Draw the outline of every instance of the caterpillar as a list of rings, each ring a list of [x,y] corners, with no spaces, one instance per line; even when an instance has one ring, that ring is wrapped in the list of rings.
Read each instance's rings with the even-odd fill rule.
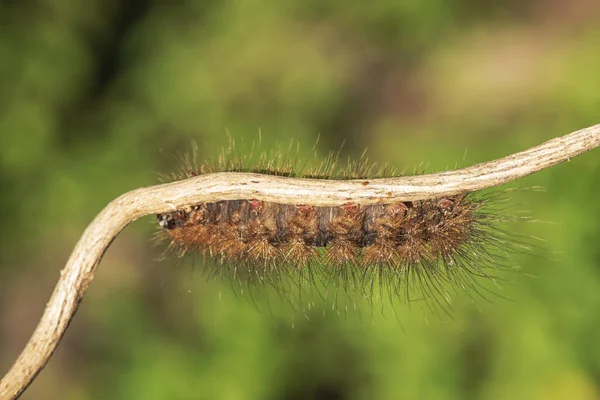
[[[183,254],[191,252],[199,255],[210,264],[209,275],[233,278],[236,282],[271,286],[296,302],[312,289],[320,287],[319,295],[333,297],[336,304],[339,298],[354,302],[357,297],[371,298],[376,293],[380,298],[434,301],[446,305],[451,301],[450,292],[459,289],[481,293],[481,278],[496,280],[495,272],[508,266],[507,254],[521,245],[502,225],[513,218],[493,210],[503,196],[468,192],[411,201],[395,201],[364,205],[350,201],[338,206],[316,206],[303,203],[301,198],[293,205],[247,198],[194,204],[156,216],[161,236],[169,242],[169,248]],[[297,161],[261,153],[257,160],[253,157],[239,158],[231,145],[217,160],[196,164],[195,159],[184,158],[183,172],[170,177],[175,180],[216,172],[256,172],[271,175],[325,179],[362,179],[366,188],[371,179],[394,176],[393,170],[370,163],[364,154],[359,160],[340,167],[339,154],[331,154],[309,171]]]

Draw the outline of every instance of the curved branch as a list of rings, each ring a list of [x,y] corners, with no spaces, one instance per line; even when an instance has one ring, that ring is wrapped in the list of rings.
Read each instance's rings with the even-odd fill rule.
[[[301,199],[302,203],[315,206],[338,205],[350,202],[361,204],[387,203],[445,196],[492,187],[520,178],[570,159],[580,154],[600,146],[600,124],[553,139],[533,148],[493,161],[458,170],[426,175],[380,179],[339,181],[310,179],[301,179],[246,173],[217,173],[203,175],[181,181],[133,190],[114,200],[92,221],[75,247],[64,269],[35,331],[17,360],[0,382],[0,400],[14,399],[20,395],[46,364],[64,333],[94,275],[95,270],[110,243],[123,228],[131,222],[145,215],[165,212],[197,203],[239,199],[255,199],[280,203],[295,204]]]

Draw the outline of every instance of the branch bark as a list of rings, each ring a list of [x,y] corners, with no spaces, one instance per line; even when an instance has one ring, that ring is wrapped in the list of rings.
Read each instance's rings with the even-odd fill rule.
[[[553,139],[533,148],[490,162],[478,164],[467,168],[426,175],[367,180],[354,180],[340,181],[290,178],[248,173],[217,173],[203,175],[181,181],[133,190],[121,196],[109,204],[89,225],[75,247],[65,267],[61,272],[58,282],[35,331],[17,360],[0,382],[0,400],[17,398],[27,387],[46,364],[58,344],[93,278],[96,269],[104,253],[112,241],[123,228],[133,221],[145,215],[167,212],[193,204],[223,200],[252,199],[288,204],[296,204],[300,198],[303,204],[319,206],[339,205],[350,202],[363,205],[417,200],[479,190],[500,185],[569,160],[580,154],[600,146],[600,124]]]

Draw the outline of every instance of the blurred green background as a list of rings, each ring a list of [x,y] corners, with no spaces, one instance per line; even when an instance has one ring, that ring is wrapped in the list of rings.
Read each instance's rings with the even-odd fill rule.
[[[198,142],[201,158],[212,156],[226,143],[226,133],[249,142],[256,139],[260,128],[265,146],[295,139],[307,155],[320,133],[319,154],[338,149],[345,139],[342,156],[358,157],[366,147],[372,161],[387,162],[398,169],[437,171],[497,158],[600,121],[600,3],[594,0],[483,1],[467,0],[293,1],[289,0],[233,1],[1,0],[0,9],[0,374],[8,369],[29,338],[69,254],[88,223],[111,200],[130,189],[157,183],[159,174],[177,170],[176,157],[189,151],[192,141]],[[83,302],[54,356],[22,399],[599,399],[600,395],[600,157],[598,150],[523,180],[514,186],[544,186],[546,192],[522,191],[515,194],[517,202],[542,224],[517,224],[515,233],[536,236],[546,241],[532,256],[517,256],[526,274],[503,275],[510,282],[497,291],[511,301],[493,297],[472,301],[457,295],[451,315],[435,315],[418,306],[397,306],[398,321],[362,305],[366,318],[316,313],[308,320],[281,313],[258,312],[251,302],[232,293],[227,283],[206,281],[189,260],[155,261],[163,249],[151,243],[156,221],[150,216],[129,226],[110,247]]]

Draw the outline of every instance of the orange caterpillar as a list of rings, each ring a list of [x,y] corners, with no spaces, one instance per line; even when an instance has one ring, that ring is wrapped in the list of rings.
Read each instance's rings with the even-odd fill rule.
[[[288,205],[252,200],[238,200],[199,204],[188,209],[157,215],[159,225],[165,229],[173,245],[199,251],[203,256],[213,258],[218,262],[267,264],[284,262],[293,264],[298,268],[306,268],[313,259],[332,267],[351,262],[393,268],[407,268],[423,261],[441,259],[447,261],[457,257],[477,226],[479,216],[477,212],[478,204],[461,195],[437,199],[376,205],[361,206],[350,203],[335,207],[319,207],[303,205]],[[322,255],[316,252],[317,247],[326,249]]]
[[[442,298],[449,302],[448,292],[459,288],[480,290],[479,277],[494,279],[493,272],[507,265],[507,250],[516,249],[515,242],[501,226],[510,218],[494,212],[494,196],[468,193],[458,195],[414,201],[362,206],[351,202],[340,206],[319,207],[302,204],[302,199],[296,204],[281,204],[250,199],[229,200],[191,205],[186,208],[156,215],[163,236],[174,250],[199,254],[212,265],[211,274],[233,277],[240,282],[267,284],[294,296],[305,291],[305,286],[318,286],[317,281],[333,286],[346,297],[371,296],[376,288],[393,298],[400,294],[410,299]],[[374,167],[364,162],[350,164],[340,170],[337,166],[337,158],[330,156],[318,169],[305,173],[296,173],[295,164],[263,156],[251,167],[245,167],[241,161],[223,156],[215,163],[203,164],[197,171],[192,162],[186,161],[185,177],[216,171],[248,171],[275,175],[296,176],[327,179],[331,177],[352,179],[388,176],[384,169],[373,173]]]

